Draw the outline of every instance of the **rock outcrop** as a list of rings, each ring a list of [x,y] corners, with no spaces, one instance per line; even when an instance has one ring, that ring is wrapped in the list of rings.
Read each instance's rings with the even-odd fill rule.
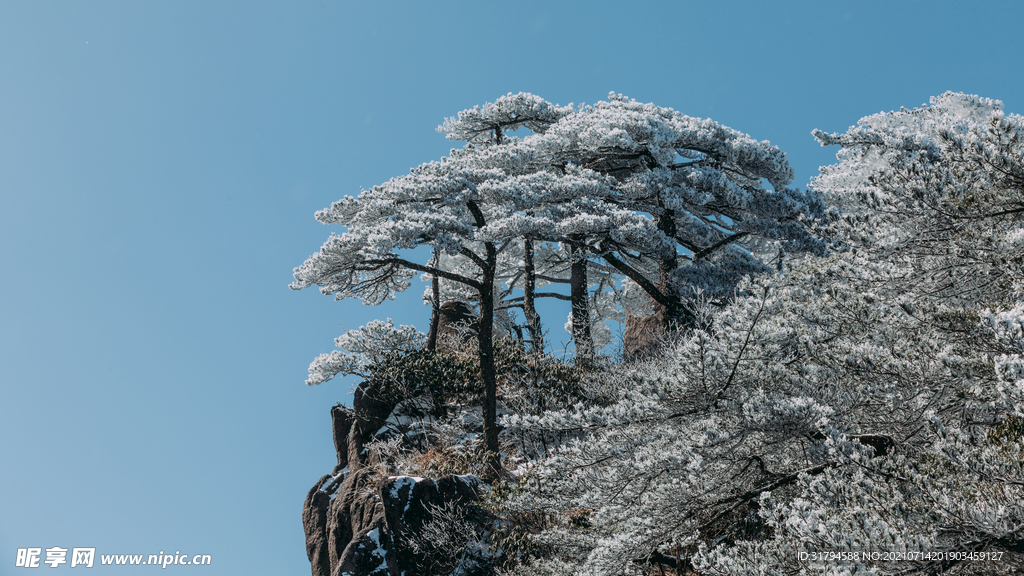
[[[348,573],[357,576],[387,573],[378,571],[385,559],[385,552],[381,545],[384,511],[379,495],[367,482],[366,470],[349,474],[339,486],[327,515],[326,538],[328,543],[332,574]]]
[[[330,488],[335,479],[330,475],[325,475],[318,481],[308,493],[303,508],[302,519],[305,533],[307,556],[311,563],[313,576],[329,576],[331,567],[327,534],[327,513],[331,503],[331,497],[335,494]]]
[[[437,338],[437,350],[460,352],[459,344],[474,337],[479,325],[478,317],[467,304],[457,301],[450,301],[440,305]]]
[[[354,412],[340,405],[331,408],[332,428],[332,434],[337,456],[338,463],[333,471],[334,475],[348,466],[348,440],[354,419]]]
[[[312,576],[430,576],[427,567],[437,564],[437,560],[422,552],[418,552],[409,543],[409,538],[420,533],[433,518],[431,506],[441,506],[448,502],[464,505],[479,499],[482,482],[474,476],[450,476],[434,480],[404,476],[390,477],[375,488],[367,483],[371,476],[364,472],[346,472],[322,477],[307,494],[302,516]]]
[[[433,507],[451,503],[463,505],[479,499],[482,482],[474,476],[449,476],[435,480],[401,476],[386,478],[376,476],[374,457],[365,448],[388,419],[398,402],[376,396],[364,383],[356,389],[352,409],[336,405],[331,411],[333,436],[338,462],[332,473],[321,477],[306,495],[302,515],[307,551],[313,576],[429,576],[428,567],[439,563],[410,546],[409,539],[422,531],[431,520]]]
[[[635,316],[631,314],[627,317],[624,330],[622,348],[623,357],[627,359],[633,359],[658,347],[665,335],[665,331],[663,315],[660,311],[642,316]]]
[[[438,560],[450,560],[430,557],[430,552],[417,552],[408,543],[408,538],[430,529],[429,523],[434,519],[432,510],[447,503],[462,505],[479,500],[482,483],[476,476],[449,476],[434,480],[404,476],[391,478],[381,489],[385,524],[390,546],[388,558],[394,565],[396,576],[404,572],[406,576],[430,576],[425,567],[439,564]]]

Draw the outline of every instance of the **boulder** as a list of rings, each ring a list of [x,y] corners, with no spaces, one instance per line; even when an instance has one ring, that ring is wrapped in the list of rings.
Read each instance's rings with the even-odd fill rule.
[[[368,527],[356,534],[343,553],[332,576],[390,576],[386,550],[381,525]]]
[[[480,499],[482,482],[475,475],[445,477],[435,480],[404,476],[390,478],[380,489],[380,498],[383,506],[387,537],[389,542],[387,560],[393,576],[430,576],[423,568],[434,564],[433,560],[413,551],[406,543],[408,536],[420,533],[432,519],[431,506],[440,506],[448,502],[465,505]]]
[[[441,305],[439,309],[436,351],[441,352],[447,351],[454,352],[460,352],[459,344],[475,337],[479,324],[477,316],[469,306],[463,302],[455,301],[450,301]]]
[[[665,330],[663,314],[659,312],[640,316],[628,315],[625,325],[623,336],[622,352],[624,359],[632,359],[659,346],[665,334]]]

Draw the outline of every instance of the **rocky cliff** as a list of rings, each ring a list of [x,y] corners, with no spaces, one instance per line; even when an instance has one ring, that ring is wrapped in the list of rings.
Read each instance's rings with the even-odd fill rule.
[[[307,551],[313,576],[434,576],[443,568],[453,566],[451,555],[452,551],[424,544],[424,530],[436,530],[437,510],[466,506],[480,499],[482,482],[473,475],[452,476],[430,479],[407,476],[382,476],[372,451],[366,449],[396,407],[395,402],[382,400],[362,385],[356,389],[352,409],[336,406],[331,411],[333,433],[338,462],[333,471],[320,478],[306,495],[302,515]],[[460,572],[467,575],[474,573],[472,565],[462,565]]]

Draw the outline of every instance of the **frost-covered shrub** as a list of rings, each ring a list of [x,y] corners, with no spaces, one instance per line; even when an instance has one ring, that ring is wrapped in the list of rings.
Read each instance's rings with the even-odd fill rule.
[[[440,576],[448,575],[459,576],[486,575],[492,573],[492,560],[487,541],[487,534],[493,522],[488,511],[477,503],[448,500],[440,504],[428,504],[425,508],[431,518],[416,532],[405,535],[404,541],[411,551],[422,558],[426,558],[429,564],[416,566],[425,574]]]
[[[588,395],[583,385],[584,381],[595,368],[571,364],[548,355],[528,353],[519,342],[509,339],[498,341],[496,364],[502,383],[501,389],[503,405],[517,413],[536,413],[549,408],[571,405],[586,400]]]
[[[479,368],[472,362],[451,353],[422,350],[414,350],[407,352],[400,351],[383,354],[380,359],[370,370],[368,389],[380,394],[402,400],[423,396],[429,399],[429,409],[433,418],[443,417],[447,412],[449,404],[470,404],[479,398],[481,391],[479,383]],[[408,404],[409,416],[421,417],[426,414],[417,413],[418,404]]]
[[[310,376],[305,383],[312,385],[324,383],[337,376],[356,375],[368,378],[372,367],[384,361],[385,357],[422,348],[427,338],[412,326],[403,325],[396,329],[392,320],[389,317],[386,321],[374,320],[356,330],[349,330],[334,340],[339,349],[328,354],[322,354],[309,365]]]

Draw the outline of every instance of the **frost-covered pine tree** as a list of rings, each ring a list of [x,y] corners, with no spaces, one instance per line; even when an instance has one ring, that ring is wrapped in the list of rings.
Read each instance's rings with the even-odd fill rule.
[[[591,320],[587,303],[587,253],[581,240],[596,226],[605,228],[610,221],[619,222],[633,218],[632,213],[601,202],[599,198],[610,194],[607,184],[598,174],[557,163],[545,145],[544,134],[573,112],[572,105],[562,107],[551,104],[533,94],[510,94],[484,106],[461,112],[457,118],[450,118],[438,129],[450,139],[467,143],[466,150],[478,151],[490,162],[501,166],[507,178],[492,181],[487,191],[495,201],[504,203],[512,209],[505,217],[494,222],[489,229],[489,234],[504,238],[520,238],[510,249],[523,255],[515,267],[504,275],[511,280],[510,288],[517,287],[519,278],[524,292],[521,303],[532,339],[539,343],[542,329],[535,305],[537,280],[535,253],[542,243],[555,243],[563,247],[567,253],[571,303],[572,331],[578,358],[588,363],[595,353],[590,331]],[[528,135],[521,138],[513,134],[518,128],[526,128]],[[561,282],[563,278],[550,276],[548,282]],[[542,296],[562,298],[560,294],[552,292]]]
[[[503,236],[519,235],[527,242],[551,241],[561,247],[569,270],[572,306],[571,324],[579,351],[581,341],[588,340],[594,302],[588,302],[588,290],[597,285],[595,297],[606,288],[620,299],[624,292],[606,280],[610,269],[640,287],[662,311],[665,321],[687,323],[684,299],[692,287],[724,301],[742,276],[768,270],[767,258],[781,258],[783,252],[822,252],[823,244],[807,230],[807,222],[821,216],[823,206],[816,194],[787,188],[793,172],[780,149],[709,120],[689,117],[669,109],[611,94],[610,100],[589,106],[559,108],[558,117],[548,116],[544,122],[514,124],[528,126],[532,133],[509,147],[499,147],[510,138],[495,127],[513,126],[513,119],[495,111],[466,113],[440,127],[451,138],[489,149],[492,154],[513,157],[514,177],[500,184],[507,201],[516,204],[517,211],[501,223]],[[600,282],[588,275],[597,269]]]
[[[613,402],[532,416],[511,417],[504,423],[527,451],[531,441],[563,442],[557,453],[523,469],[524,490],[509,506],[521,512],[546,512],[553,521],[536,539],[554,551],[521,571],[540,574],[627,574],[675,570],[717,575],[814,574],[1018,574],[1024,565],[1024,476],[1021,419],[1024,402],[1024,313],[1019,276],[1024,154],[1022,117],[1003,115],[1000,102],[947,93],[923,108],[871,115],[843,135],[817,135],[824,143],[842,145],[838,164],[825,168],[813,186],[844,208],[833,231],[844,247],[826,258],[791,261],[785,273],[741,284],[741,296],[717,315],[712,330],[693,329],[664,356],[602,381]]]
[[[460,113],[458,119],[450,119],[440,128],[453,138],[467,141],[466,148],[454,150],[448,157],[413,168],[412,173],[364,191],[357,197],[345,197],[315,215],[323,224],[341,224],[347,231],[330,237],[320,250],[295,270],[294,290],[319,285],[321,292],[340,298],[355,297],[372,306],[408,288],[415,272],[426,273],[465,294],[469,293],[479,308],[478,346],[484,393],[484,445],[497,469],[496,386],[493,342],[496,280],[501,272],[499,254],[539,225],[535,220],[524,225],[521,211],[537,204],[518,184],[522,178],[544,179],[544,171],[538,172],[536,151],[505,132],[524,127],[539,133],[569,111],[530,95],[508,95],[495,102]],[[584,194],[593,187],[585,181],[586,190],[578,190],[580,184],[567,179],[546,188],[546,194]],[[429,245],[436,251],[429,262],[416,261],[417,249]]]
[[[787,188],[794,175],[784,153],[775,146],[709,120],[686,116],[670,108],[643,103],[612,93],[607,101],[580,108],[551,127],[544,135],[543,148],[556,164],[597,173],[606,178],[612,192],[601,199],[635,214],[630,225],[603,228],[576,237],[592,254],[642,288],[660,309],[666,322],[690,323],[684,300],[693,288],[724,301],[742,276],[769,270],[767,259],[780,258],[783,252],[823,252],[823,243],[807,231],[807,222],[821,216],[823,205],[815,193]]]
[[[408,288],[415,272],[425,273],[459,285],[474,292],[480,309],[478,334],[479,358],[484,388],[484,426],[485,448],[496,456],[498,452],[497,431],[495,427],[496,389],[493,341],[494,280],[497,273],[498,241],[482,231],[496,217],[500,217],[503,208],[487,200],[479,190],[491,178],[504,176],[500,169],[485,165],[468,150],[453,153],[450,157],[414,168],[410,174],[363,191],[357,198],[347,197],[318,212],[316,218],[324,224],[339,224],[346,227],[344,234],[331,236],[321,249],[295,270],[294,290],[318,284],[323,294],[332,294],[338,299],[353,297],[373,306]],[[416,248],[431,246],[448,256],[461,258],[472,271],[468,273],[415,261]]]

